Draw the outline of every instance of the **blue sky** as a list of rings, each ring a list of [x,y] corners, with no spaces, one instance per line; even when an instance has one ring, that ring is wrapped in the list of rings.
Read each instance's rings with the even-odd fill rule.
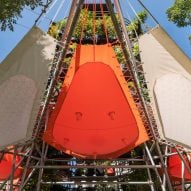
[[[180,47],[191,59],[191,45],[187,37],[191,34],[191,27],[181,28],[176,27],[173,23],[168,22],[165,12],[167,8],[173,4],[174,0],[158,0],[152,1],[154,0],[141,0],[144,4],[155,17],[163,28],[164,28]],[[32,12],[28,8],[24,9],[22,14],[23,18],[19,19],[17,24],[14,28],[14,33],[8,30],[5,32],[0,32],[0,62],[2,61],[30,29],[34,23],[40,12],[39,8],[33,11]],[[57,0],[56,4],[53,7],[46,16],[42,17],[42,18],[38,24],[39,27],[46,31],[50,22],[50,19],[52,19],[62,2],[65,2],[61,9],[61,10],[56,18],[58,20],[67,16],[69,10],[69,6],[72,0]],[[132,18],[134,15],[133,11],[129,8],[128,0],[121,0],[123,9],[123,12],[126,16],[129,14]],[[130,0],[135,10],[138,11],[142,8],[141,7],[136,0]]]
[[[156,1],[150,0],[143,0],[141,1],[145,3],[144,4],[152,13],[157,19],[162,27],[165,28],[165,29],[173,39],[187,55],[191,58],[191,43],[188,39],[188,38],[191,34],[191,27],[179,28],[174,24],[169,22],[167,20],[165,11],[167,7],[169,7],[173,4],[174,0],[154,0]]]

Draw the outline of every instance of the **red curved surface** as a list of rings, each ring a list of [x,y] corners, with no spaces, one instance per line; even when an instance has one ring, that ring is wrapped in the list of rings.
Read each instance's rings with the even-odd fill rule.
[[[10,176],[12,171],[12,167],[13,155],[11,154],[5,154],[3,157],[3,158],[0,163],[0,180],[5,180]],[[17,169],[14,174],[14,178],[17,178],[21,176],[22,170],[21,168],[17,168]],[[21,160],[19,156],[17,156],[16,159],[16,163],[17,165],[20,161]]]
[[[115,158],[127,152],[148,140],[149,138],[138,108],[135,103],[130,90],[122,72],[114,51],[110,44],[104,45],[78,45],[72,59],[63,83],[54,109],[50,115],[46,131],[44,132],[43,139],[46,142],[57,149],[74,156],[84,158],[98,158],[102,159],[111,158]]]
[[[106,170],[106,174],[109,176],[115,176],[115,169],[113,168],[107,168]]]
[[[135,143],[139,133],[135,119],[127,100],[111,68],[107,65],[98,62],[94,63],[87,63],[81,66],[77,71],[73,79],[69,89],[55,121],[53,131],[54,140],[57,144],[62,145],[65,149],[79,154],[89,156],[96,155],[106,155],[115,152]]]
[[[171,178],[177,180],[181,180],[182,178],[182,163],[180,158],[178,154],[175,155],[171,156],[170,155],[168,162],[168,171]],[[191,176],[187,169],[185,168],[184,172],[184,176],[185,180],[191,180]],[[188,165],[190,166],[191,165],[188,160],[186,156],[185,159],[186,160]]]

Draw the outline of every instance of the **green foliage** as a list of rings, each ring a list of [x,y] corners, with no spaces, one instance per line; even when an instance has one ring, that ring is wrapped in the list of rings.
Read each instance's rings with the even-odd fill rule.
[[[104,19],[102,18],[97,18],[96,21],[94,21],[94,18],[93,12],[88,11],[86,10],[82,10],[80,16],[79,20],[76,26],[74,34],[74,37],[78,39],[81,37],[82,30],[82,26],[84,26],[83,35],[83,37],[93,37],[94,33],[93,28],[94,22],[95,22],[95,33],[99,35],[103,35],[105,34],[104,27],[104,21],[105,21],[108,34],[109,39],[110,38],[114,38],[116,36],[113,24],[112,25],[111,17],[107,15],[104,15]]]
[[[58,29],[63,30],[65,28],[67,21],[67,19],[63,19],[65,20],[58,21],[57,25]]]
[[[84,26],[83,36],[91,36],[89,35],[93,34],[93,13],[88,11],[84,9],[85,10],[82,10],[77,24],[75,28],[74,37],[78,39],[81,37],[82,29]]]
[[[117,45],[113,47],[117,58],[119,63],[121,64],[126,63],[126,61],[122,50],[120,46],[121,45]]]
[[[59,31],[64,30],[65,27],[67,22],[67,19],[63,19],[65,20],[58,21],[57,23],[51,23],[53,24],[49,27],[48,34],[55,38],[58,38],[58,35]]]
[[[48,34],[55,38],[57,38],[58,32],[58,28],[57,24],[53,23],[51,26],[50,28],[49,26]]]
[[[170,21],[174,23],[179,27],[185,27],[190,25],[191,27],[191,0],[175,0],[175,3],[169,8],[168,8],[166,12],[169,20]],[[191,36],[188,37],[191,43]]]
[[[169,21],[171,21],[175,23],[178,27],[182,27],[186,26],[191,25],[191,0],[175,0],[175,1],[174,5],[167,9],[167,14]]]
[[[137,58],[139,55],[139,47],[138,43],[134,43],[133,50],[133,55]]]
[[[104,20],[105,18],[107,28],[108,36],[109,38],[113,38],[116,37],[116,33],[114,28],[113,23],[110,16],[106,15],[105,14]],[[119,22],[118,16],[116,15],[118,22]]]
[[[73,37],[76,39],[80,39],[82,33],[82,38],[93,38],[94,34],[94,24],[95,21],[95,29],[95,33],[100,36],[105,35],[104,25],[104,21],[105,22],[108,35],[108,38],[112,39],[116,38],[116,33],[112,22],[111,17],[106,14],[105,13],[104,18],[96,18],[96,22],[95,20],[94,22],[94,18],[93,12],[83,9],[80,14],[79,20],[78,21],[76,25]],[[144,23],[147,18],[147,14],[146,11],[143,11],[139,13],[138,14],[139,19],[135,18],[127,27],[128,32],[129,32],[132,37],[135,37],[135,33],[139,34],[138,35],[142,34],[142,26],[141,28],[142,23]],[[60,30],[64,30],[67,20],[65,19],[63,20],[62,20],[57,23],[53,23],[51,27],[49,29],[48,33],[55,38],[58,36],[58,31]],[[82,30],[82,25],[83,27],[83,33]]]
[[[22,17],[21,14],[22,11],[25,6],[29,6],[32,10],[33,9],[38,6],[41,6],[42,4],[42,0],[1,0],[0,5],[0,29],[3,31],[5,31],[8,27],[12,32],[14,28],[13,25],[14,24],[16,23],[18,18],[21,17]]]
[[[147,18],[147,12],[145,11],[140,12],[138,14],[138,18],[136,17],[127,27],[127,29],[129,33],[132,38],[136,36],[136,32],[138,36],[141,34],[142,34],[142,29],[141,24],[144,23]]]
[[[93,38],[94,34],[94,21],[95,23],[95,34],[100,35],[100,36],[105,35],[104,24],[103,24],[105,20],[108,36],[110,38],[115,38],[116,36],[116,35],[112,21],[110,16],[106,15],[104,15],[104,19],[102,18],[96,18],[96,20],[94,20],[94,17],[93,12],[83,9],[80,14],[80,16],[78,21],[76,25],[73,37],[76,39],[80,39],[82,33],[82,38]],[[58,31],[60,30],[64,30],[67,20],[65,19],[63,20],[62,20],[57,23],[53,23],[51,27],[49,29],[48,33],[55,38],[58,36]]]

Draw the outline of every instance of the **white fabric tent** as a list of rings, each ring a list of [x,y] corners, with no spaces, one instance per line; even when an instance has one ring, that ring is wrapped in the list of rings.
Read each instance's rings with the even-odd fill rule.
[[[145,75],[146,81],[148,81],[148,86],[151,98],[151,102],[159,131],[161,137],[175,142],[176,143],[183,145],[191,149],[191,140],[190,136],[191,132],[191,61],[178,47],[168,35],[161,27],[158,27],[140,37],[139,42],[141,57],[143,64],[143,68],[146,74]]]
[[[22,40],[7,57],[0,65],[0,133],[0,149],[11,144],[19,143],[28,139],[32,136],[32,134],[35,122],[39,109],[41,100],[44,94],[48,78],[49,72],[48,68],[52,62],[56,45],[56,43],[54,39],[36,27],[33,27],[26,35]]]

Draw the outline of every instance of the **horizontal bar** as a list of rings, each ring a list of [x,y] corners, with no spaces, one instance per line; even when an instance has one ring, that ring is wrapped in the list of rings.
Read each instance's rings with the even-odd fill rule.
[[[112,165],[114,166],[110,165],[46,165],[42,166],[29,166],[29,168],[35,168],[42,169],[40,168],[47,169],[68,169],[72,168],[81,169],[87,168],[85,169],[94,168],[104,168],[102,169],[109,168],[122,168],[137,169],[154,168],[161,168],[161,165]]]
[[[101,185],[105,184],[114,185],[118,184],[123,185],[153,185],[153,182],[152,181],[132,182],[119,182],[115,181],[111,182],[112,181],[108,182],[110,181],[99,181],[95,182],[97,181],[87,182],[86,181],[80,182],[68,181],[65,181],[61,182],[41,182],[41,184],[45,184],[45,185],[49,184],[53,185],[51,184],[60,184],[64,185],[62,184],[73,185],[88,185],[103,184]]]
[[[142,161],[146,161],[143,159],[134,159],[136,158],[132,159],[134,158],[130,159],[121,158],[117,159],[110,159],[106,160],[102,159],[95,159],[97,160],[93,159],[84,159],[80,160],[76,159],[69,158],[71,159],[57,159],[51,158],[53,159],[46,159],[46,162],[50,161],[53,162],[51,161],[60,162],[71,162],[69,161],[84,162],[88,161],[97,162],[103,162],[101,161],[105,162],[103,161],[116,162],[125,162],[136,161],[140,162]]]

